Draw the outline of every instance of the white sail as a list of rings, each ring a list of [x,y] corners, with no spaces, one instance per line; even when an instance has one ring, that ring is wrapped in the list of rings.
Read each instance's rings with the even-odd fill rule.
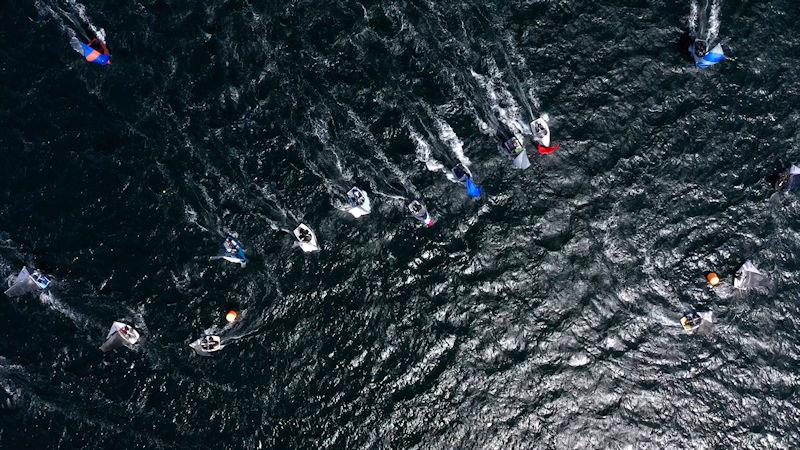
[[[772,292],[772,283],[767,275],[759,270],[752,262],[748,260],[743,265],[737,272],[734,282],[734,287],[741,290],[757,290],[766,293]]]
[[[204,335],[188,345],[200,356],[211,356],[211,353],[221,350],[224,346],[221,342],[221,337],[214,335]]]
[[[513,162],[514,167],[521,169],[527,169],[531,165],[528,157],[527,152],[523,151],[523,152],[516,156]]]
[[[8,289],[4,293],[10,297],[20,296],[28,293],[40,291],[47,288],[50,283],[49,279],[39,271],[34,269],[32,273],[28,271],[28,267],[23,267],[22,269]]]
[[[140,337],[139,333],[132,327],[124,323],[114,321],[107,335],[106,340],[100,348],[103,352],[107,352],[124,345],[131,348],[137,343]]]
[[[305,252],[311,252],[320,251],[317,243],[317,239],[313,231],[309,227],[304,224],[300,224],[294,231],[294,234],[298,242],[301,249]]]

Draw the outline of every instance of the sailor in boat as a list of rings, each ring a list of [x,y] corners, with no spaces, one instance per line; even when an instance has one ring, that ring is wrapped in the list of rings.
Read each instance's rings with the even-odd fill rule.
[[[701,40],[696,40],[694,44],[694,51],[695,55],[699,58],[703,58],[707,53],[707,45],[705,41]]]
[[[231,237],[227,237],[224,242],[224,247],[227,252],[233,254],[237,253],[239,249],[239,247],[235,240]]]
[[[690,53],[694,60],[697,68],[704,69],[710,67],[726,59],[726,56],[723,48],[720,43],[718,43],[709,49],[708,44],[703,40],[697,39],[689,46]]]
[[[414,217],[424,219],[427,214],[423,205],[418,201],[414,200],[409,207]]]
[[[690,311],[692,312],[685,313],[681,320],[681,324],[686,332],[692,332],[698,328],[702,324],[703,320],[701,316],[695,311]]]
[[[298,232],[299,236],[299,238],[302,242],[309,243],[312,241],[312,235],[310,231],[306,228],[305,227],[301,227]]]
[[[540,138],[546,135],[547,131],[541,123],[535,120],[534,125],[534,134],[536,138]]]
[[[101,65],[111,65],[111,59],[109,51],[105,43],[96,36],[87,42],[83,41],[77,37],[72,37],[71,44],[74,50],[80,54],[89,62]]]
[[[220,343],[220,338],[216,336],[206,335],[201,339],[200,346],[204,351],[214,351],[219,347]]]
[[[37,269],[34,269],[33,274],[32,272],[31,277],[36,284],[40,289],[45,289],[50,285],[50,281],[42,272]]]
[[[353,189],[348,192],[348,196],[349,202],[352,207],[357,207],[361,206],[364,202],[364,197],[362,193],[359,189]]]

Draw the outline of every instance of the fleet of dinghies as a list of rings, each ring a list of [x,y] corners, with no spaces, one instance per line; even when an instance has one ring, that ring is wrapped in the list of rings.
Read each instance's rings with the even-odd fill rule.
[[[110,54],[104,41],[106,32],[101,31],[90,36],[84,32],[76,34],[71,38],[71,46],[89,62],[104,66],[111,65]],[[51,279],[38,270],[23,267],[16,276],[9,280],[9,286],[5,293],[9,298],[47,291],[51,285]],[[708,33],[705,39],[697,35],[692,35],[688,50],[697,68],[706,69],[728,58],[720,42],[709,42],[708,39],[717,37]],[[748,260],[737,270],[732,286],[739,291],[755,291],[769,294],[774,287],[768,276]],[[530,167],[531,161],[524,137],[529,133],[520,125],[516,125],[517,131],[505,136],[501,144],[515,168],[523,170]],[[140,338],[139,332],[127,323],[114,321],[100,349],[105,352],[121,347],[135,348]],[[551,131],[545,115],[530,122],[530,140],[540,155],[550,155],[561,145],[552,141]],[[212,259],[219,259],[245,267],[248,260],[244,246],[235,235],[226,235],[219,251]],[[346,211],[356,219],[371,214],[372,207],[368,193],[355,186],[346,193],[347,199]],[[680,322],[686,332],[693,334],[713,323],[713,312],[692,310],[684,314]],[[292,232],[298,247],[305,253],[319,252],[320,248],[316,234],[308,225],[301,223]],[[213,334],[205,334],[188,345],[200,356],[208,356],[224,348],[222,336]],[[484,190],[474,182],[473,176],[466,164],[458,164],[452,170],[454,179],[465,186],[467,197],[480,198]],[[412,217],[429,228],[436,222],[421,198],[413,198],[406,206]],[[784,192],[796,191],[800,186],[800,168],[793,164],[780,178],[776,184],[777,188]],[[720,283],[717,275],[712,272],[707,276],[712,287]],[[233,311],[228,313],[229,323],[237,320],[238,314]],[[690,23],[690,28],[694,29],[694,24]]]

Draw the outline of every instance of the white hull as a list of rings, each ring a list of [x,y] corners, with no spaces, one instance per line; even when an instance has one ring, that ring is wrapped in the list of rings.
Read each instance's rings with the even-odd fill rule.
[[[294,230],[294,234],[298,242],[300,248],[306,253],[319,251],[319,249],[316,235],[312,230],[303,224],[301,224]],[[304,229],[310,233],[311,237],[310,241],[306,242],[301,239],[301,234],[300,232]]]
[[[550,132],[549,127],[544,119],[540,117],[532,122],[531,121],[530,127],[536,141],[542,145],[546,147],[550,146]],[[536,124],[538,124],[544,129],[544,133],[540,135],[537,135],[536,131]]]
[[[356,207],[352,207],[347,211],[356,218],[358,218],[368,214],[371,212],[371,204],[369,199],[364,193],[364,202],[360,206]]]
[[[204,349],[201,343],[205,336],[198,339],[190,344],[189,345],[198,355],[203,356],[211,356],[211,354],[220,350],[225,347],[221,343],[221,341],[218,336],[213,336],[220,344],[213,348],[208,348]]]

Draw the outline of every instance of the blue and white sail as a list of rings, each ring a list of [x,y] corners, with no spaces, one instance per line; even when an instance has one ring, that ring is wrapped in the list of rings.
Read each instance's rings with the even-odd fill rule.
[[[698,41],[696,41],[690,45],[689,50],[695,61],[696,67],[703,69],[710,67],[722,61],[726,58],[721,44],[717,44],[709,51],[704,54],[700,51],[698,51]]]
[[[472,175],[468,168],[462,164],[459,164],[452,169],[453,176],[456,180],[465,183],[467,195],[473,198],[480,198],[483,189],[472,181]]]
[[[100,348],[105,353],[121,346],[125,346],[131,349],[137,343],[140,337],[139,333],[132,327],[124,323],[114,321],[111,327],[105,341]]]
[[[13,297],[24,295],[28,293],[37,292],[47,289],[50,286],[51,280],[37,269],[33,269],[30,272],[27,267],[23,267],[8,289],[5,292],[6,296]]]
[[[347,194],[348,198],[348,212],[356,218],[369,214],[371,211],[371,205],[370,200],[366,193],[357,187],[353,187]]]
[[[205,335],[188,345],[199,355],[209,357],[213,353],[218,351],[224,348],[220,336],[214,335]]]
[[[245,253],[245,250],[241,242],[232,236],[228,235],[222,245],[221,254],[217,257],[233,263],[237,263],[244,267],[248,260]]]

